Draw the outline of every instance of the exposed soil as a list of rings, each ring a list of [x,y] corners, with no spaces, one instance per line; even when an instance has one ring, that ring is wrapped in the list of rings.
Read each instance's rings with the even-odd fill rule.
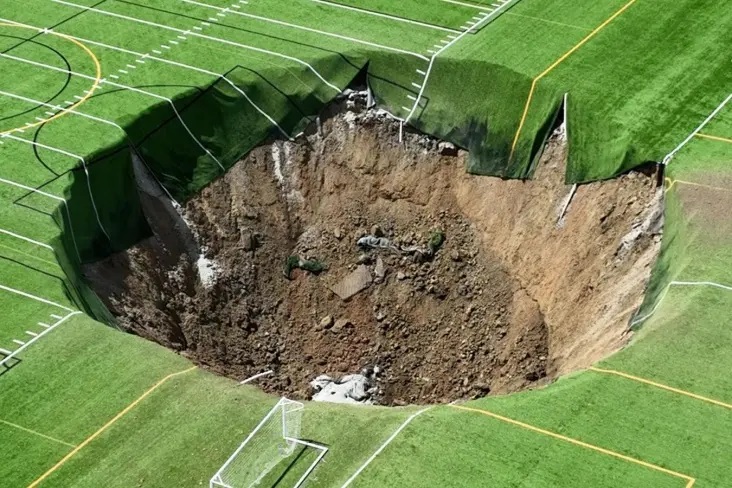
[[[565,153],[560,139],[551,140],[533,181],[508,181],[465,174],[465,154],[418,134],[407,134],[405,146],[398,144],[396,123],[373,112],[361,112],[351,100],[349,109],[323,121],[323,137],[316,134],[259,147],[185,206],[184,214],[214,266],[212,282],[207,286],[171,224],[145,196],[156,236],[128,251],[86,268],[87,276],[125,329],[175,349],[217,372],[240,379],[271,368],[276,373],[257,382],[266,390],[299,398],[310,398],[309,381],[323,373],[334,376],[378,368],[373,396],[377,403],[390,404],[441,402],[519,390],[588,364],[621,347],[628,340],[627,321],[640,300],[659,246],[661,198],[653,177],[634,172],[612,181],[580,186],[559,226],[557,220],[569,190],[563,183]],[[357,268],[370,280],[363,291],[344,301],[330,289]],[[324,264],[328,268],[318,274],[296,268],[287,279],[283,268],[290,255]],[[369,233],[388,238],[391,249],[361,249],[355,242]],[[428,243],[441,233],[446,239],[431,253]]]

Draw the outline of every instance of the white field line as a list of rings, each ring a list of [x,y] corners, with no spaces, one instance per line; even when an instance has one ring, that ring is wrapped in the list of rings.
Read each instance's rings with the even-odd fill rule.
[[[243,385],[261,377],[272,374],[275,371],[271,370],[267,370],[269,371],[262,372],[254,375],[244,380],[239,382],[239,385]]]
[[[361,473],[402,431],[410,423],[418,416],[434,407],[426,407],[413,414],[405,420],[395,432],[371,455],[364,464],[360,466],[354,474],[343,484],[341,488],[347,488]]]
[[[431,56],[429,65],[420,88],[419,93],[408,115],[404,120],[404,123],[408,123],[415,113],[424,94],[426,88],[437,57],[452,46],[461,40],[467,35],[474,31],[479,29],[494,18],[499,15],[518,0],[497,0],[500,5],[490,12],[484,12],[481,16],[482,18],[461,33],[456,37],[445,44]]]
[[[38,334],[34,336],[26,343],[14,351],[9,355],[0,361],[0,366],[3,366],[23,351],[39,340],[46,335],[53,331],[71,317],[83,313],[79,311],[72,311],[67,315]]]
[[[0,423],[17,429],[23,431],[27,432],[54,442],[73,448],[78,447],[75,445],[61,440],[41,433],[24,427],[20,425],[1,419],[0,418]]]
[[[337,86],[329,82],[310,64],[300,59],[277,52],[248,45],[195,32],[190,32],[177,28],[166,25],[144,20],[99,9],[76,4],[62,0],[51,0],[53,2],[81,9],[85,11],[90,11],[105,15],[122,19],[161,29],[167,30],[236,47],[290,60],[304,66],[316,76],[320,80],[338,93],[342,92]]]
[[[35,261],[43,263],[51,266],[55,268],[59,268],[59,264],[57,261],[53,261],[39,257],[35,255],[17,248],[0,243],[0,248],[4,249],[13,253],[22,255]]]
[[[484,11],[490,11],[493,10],[489,7],[484,6],[470,3],[463,2],[455,0],[440,0],[444,2],[462,6],[473,8],[477,10]]]
[[[273,125],[277,128],[284,137],[291,140],[289,136],[275,120],[255,103],[246,93],[227,79],[226,80],[229,84],[244,97],[253,108],[267,119]],[[211,26],[210,23],[201,21],[199,24],[184,32],[184,35],[178,35],[177,38],[183,41],[189,39],[184,36],[189,34],[194,30],[202,31],[206,27]],[[229,7],[224,9],[218,14],[221,18],[225,17],[227,13],[233,12],[232,8],[240,8],[241,4],[247,4],[246,0],[240,0]],[[153,52],[160,53],[158,50],[153,50],[146,53],[139,53],[135,62],[139,64],[145,64],[147,59],[149,59]],[[173,40],[169,40],[168,44],[180,45],[179,41]],[[222,75],[215,74],[208,72],[220,79],[225,79]],[[170,48],[165,44],[161,44],[161,48]],[[221,163],[217,159],[217,162],[222,169],[224,169]],[[127,66],[133,69],[136,66],[127,64]]]
[[[394,52],[411,55],[427,61],[427,57],[414,52],[359,39],[308,27],[252,14],[242,12],[238,10],[230,10],[228,13],[265,22],[314,33],[347,41]],[[222,11],[227,9],[193,0],[180,0],[182,2],[206,8]]]
[[[53,247],[45,243],[37,241],[1,228],[0,229],[0,234],[4,234],[36,245],[53,251]]]
[[[662,164],[666,165],[670,163],[674,156],[682,149],[705,127],[726,105],[732,98],[732,94],[730,94],[693,132],[683,141],[663,159]]]
[[[10,134],[6,134],[0,137],[13,140],[41,148],[67,156],[77,160],[81,162],[86,178],[88,190],[93,209],[95,213],[96,219],[100,228],[109,241],[111,242],[111,238],[102,224],[98,210],[96,205],[91,186],[90,179],[86,162],[84,158],[73,153],[47,145],[17,137]]]
[[[81,264],[81,259],[73,228],[73,225],[69,208],[68,203],[65,199],[37,189],[26,185],[2,178],[0,178],[0,183],[19,188],[50,198],[59,202],[63,203],[64,207],[69,223],[72,239],[77,257],[77,258]]]
[[[134,56],[145,57],[145,59],[170,65],[216,77],[224,81],[245,98],[257,111],[268,119],[280,132],[286,138],[291,139],[289,135],[279,125],[273,118],[262,109],[240,88],[225,76],[215,72],[197,67],[169,60],[119,47],[83,38],[73,36],[66,34],[62,34],[65,36],[83,43],[99,46],[108,49],[129,54]],[[51,29],[45,29],[25,24],[10,21],[0,18],[0,22],[9,22],[31,28],[36,29],[40,32],[56,32]],[[115,126],[119,127],[116,123]]]
[[[0,95],[28,102],[57,110],[65,110],[66,113],[79,116],[85,118],[111,126],[121,131],[130,144],[134,145],[133,141],[125,129],[113,121],[108,120],[81,112],[75,109],[65,109],[60,106],[25,97],[0,90]],[[160,186],[171,200],[177,204],[178,204],[173,197],[153,173],[153,175]]]
[[[186,131],[200,148],[219,165],[222,170],[226,170],[220,162],[195,136],[190,129],[185,123],[172,100],[166,97],[134,87],[110,81],[104,78],[99,81],[99,86],[98,90],[102,90],[105,84],[151,97],[167,102],[170,106]],[[4,57],[10,59],[51,70],[65,73],[85,79],[96,81],[95,77],[61,68],[56,67],[3,53],[0,53],[0,57]]]
[[[320,453],[314,461],[309,467],[303,474],[293,487],[294,488],[300,488],[304,483],[308,477],[317,466],[329,450],[326,446],[302,440],[286,437],[285,438],[286,441],[293,442],[304,446],[313,448],[320,451]]]
[[[671,281],[666,287],[651,311],[643,317],[636,319],[631,322],[631,326],[634,326],[646,320],[656,313],[672,286],[707,286],[722,289],[728,291],[732,291],[732,286],[706,281],[702,281],[698,282],[694,281]]]
[[[362,14],[369,15],[418,26],[451,33],[459,33],[460,31],[455,29],[439,26],[410,19],[403,18],[359,8],[336,3],[325,0],[310,0],[316,3],[351,11],[357,12]]]
[[[2,290],[25,297],[49,305],[71,312],[80,313],[68,307],[40,297],[18,290],[0,284],[0,290]]]

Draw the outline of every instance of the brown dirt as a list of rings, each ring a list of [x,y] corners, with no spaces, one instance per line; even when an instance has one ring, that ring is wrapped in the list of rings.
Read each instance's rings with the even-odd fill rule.
[[[185,215],[219,269],[216,283],[208,289],[198,281],[194,265],[164,231],[131,250],[87,268],[88,277],[125,329],[177,350],[220,373],[240,379],[273,367],[277,373],[259,382],[265,390],[307,399],[310,394],[308,383],[319,374],[350,374],[378,364],[377,401],[386,404],[442,402],[522,389],[597,360],[625,344],[628,318],[640,300],[658,249],[658,231],[640,226],[661,207],[653,178],[634,172],[616,180],[579,187],[562,228],[556,226],[557,213],[569,189],[563,184],[563,145],[554,140],[540,163],[534,182],[508,181],[465,174],[465,154],[442,156],[435,140],[409,133],[405,147],[397,144],[395,124],[370,112],[358,115],[350,112],[326,120],[323,139],[313,135],[295,142],[261,146],[186,205]],[[375,226],[398,246],[425,245],[437,229],[447,238],[433,257],[413,256],[386,250],[363,252],[355,243]],[[329,289],[361,263],[373,273],[380,258],[386,276],[345,302]],[[290,281],[282,275],[285,261],[291,254],[325,263],[328,269],[318,275],[296,269]]]

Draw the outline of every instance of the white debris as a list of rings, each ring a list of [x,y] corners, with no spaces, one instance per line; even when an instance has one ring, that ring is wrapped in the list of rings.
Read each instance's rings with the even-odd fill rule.
[[[343,116],[344,121],[347,123],[348,127],[350,130],[354,130],[356,127],[356,122],[358,118],[358,115],[354,112],[348,111],[350,112],[346,112]]]
[[[313,401],[347,404],[354,404],[369,405],[373,403],[368,392],[370,385],[369,379],[365,376],[360,374],[347,375],[338,380],[334,380],[330,377],[326,375],[321,375],[311,382],[311,386],[316,392],[313,397]]]
[[[272,152],[272,156],[274,163],[274,174],[281,186],[285,184],[285,180],[284,176],[282,172],[282,157],[279,142],[275,142],[271,147]]]
[[[205,288],[210,288],[215,284],[219,270],[216,262],[205,257],[205,255],[201,254],[196,262],[200,281]]]

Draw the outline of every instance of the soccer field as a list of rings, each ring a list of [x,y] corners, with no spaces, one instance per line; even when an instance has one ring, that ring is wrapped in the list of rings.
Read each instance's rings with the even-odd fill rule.
[[[185,358],[108,326],[114,321],[82,279],[80,265],[130,247],[151,234],[141,210],[131,160],[141,160],[173,199],[184,202],[236,163],[245,153],[270,138],[294,138],[353,80],[365,74],[381,108],[425,132],[453,142],[471,151],[471,173],[529,178],[557,114],[566,114],[569,145],[568,183],[607,179],[647,161],[666,161],[666,226],[663,247],[644,305],[635,318],[634,343],[589,371],[576,373],[540,390],[423,410],[419,407],[365,409],[307,403],[301,436],[328,446],[329,451],[305,486],[551,486],[724,487],[732,475],[732,379],[732,335],[727,310],[732,301],[732,227],[726,217],[732,194],[732,74],[728,60],[732,37],[732,11],[712,0],[611,0],[580,6],[568,0],[475,1],[277,0],[4,0],[0,15],[0,311],[0,360],[22,351],[0,368],[0,478],[5,486],[171,487],[204,485],[278,399],[193,367]]]

